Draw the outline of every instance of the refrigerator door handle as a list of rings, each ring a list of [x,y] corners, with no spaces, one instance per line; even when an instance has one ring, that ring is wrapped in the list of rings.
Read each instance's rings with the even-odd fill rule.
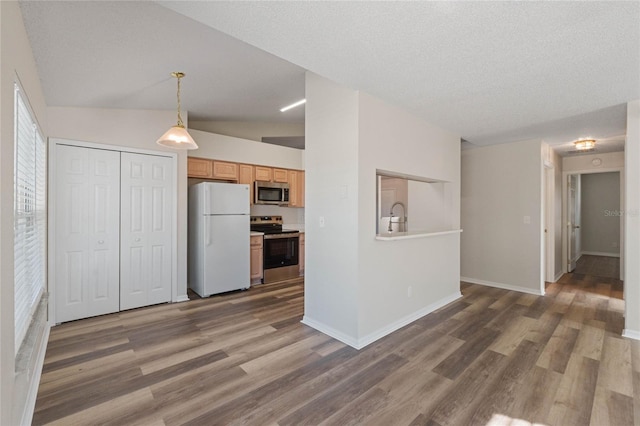
[[[206,216],[204,218],[204,225],[205,243],[205,247],[207,247],[211,245],[211,233],[209,223],[212,217]]]
[[[205,213],[209,213],[211,208],[211,188],[209,185],[205,185],[204,188],[204,199]]]

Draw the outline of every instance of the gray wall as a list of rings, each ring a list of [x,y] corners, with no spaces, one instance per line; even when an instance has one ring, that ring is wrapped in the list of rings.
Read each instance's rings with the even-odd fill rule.
[[[582,242],[582,254],[607,254],[620,255],[620,229],[621,217],[616,214],[620,211],[620,173],[616,172],[585,174],[581,175],[581,220]]]

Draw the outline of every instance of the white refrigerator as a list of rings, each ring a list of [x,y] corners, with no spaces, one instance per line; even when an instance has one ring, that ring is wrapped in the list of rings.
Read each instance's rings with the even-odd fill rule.
[[[188,212],[189,216],[188,229],[189,240],[188,245],[189,287],[202,297],[234,290],[250,288],[250,206],[249,202],[250,192],[249,185],[212,182],[205,182],[193,185],[189,189]]]

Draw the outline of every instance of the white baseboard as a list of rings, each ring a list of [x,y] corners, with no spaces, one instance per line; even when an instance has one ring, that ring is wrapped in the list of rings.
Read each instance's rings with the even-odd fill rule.
[[[45,356],[51,327],[49,323],[46,323],[41,343],[38,350],[37,357],[33,374],[29,383],[24,409],[22,417],[21,425],[28,425],[32,424],[38,390],[44,363]]]
[[[561,271],[557,273],[554,278],[554,282],[556,282],[561,278],[564,273],[565,272]]]
[[[450,303],[462,297],[461,293],[458,291],[441,299],[384,327],[359,339],[358,338],[358,350],[393,332]]]
[[[359,349],[357,346],[357,338],[350,336],[323,323],[312,319],[305,315],[301,321],[302,323],[319,331],[354,348]]]
[[[190,300],[188,296],[188,295],[184,294],[186,295],[181,295],[177,297],[174,303],[176,303],[188,301]]]
[[[544,295],[541,291],[537,291],[529,288],[507,284],[494,282],[490,281],[476,279],[468,277],[460,277],[460,280],[465,282],[504,289],[514,291],[531,294],[539,296]]]
[[[636,340],[640,340],[640,331],[632,330],[628,329],[624,329],[622,333],[622,336],[628,338]]]
[[[619,258],[621,254],[617,253],[601,252],[596,252],[584,251],[580,254],[583,255],[588,255],[599,256],[612,257]]]
[[[458,291],[396,321],[380,329],[361,338],[355,338],[315,320],[309,318],[305,315],[301,322],[350,346],[358,350],[403,327],[442,307],[462,297],[462,294]]]

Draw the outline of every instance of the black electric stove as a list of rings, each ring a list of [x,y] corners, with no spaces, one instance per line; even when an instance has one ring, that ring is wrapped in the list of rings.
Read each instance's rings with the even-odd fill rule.
[[[261,232],[266,235],[285,234],[299,234],[299,231],[293,230],[283,229],[283,221],[282,216],[250,216],[250,231]]]
[[[263,283],[276,282],[294,278],[299,276],[299,231],[283,229],[282,224],[283,221],[282,216],[250,216],[250,230],[264,233],[263,256]]]

